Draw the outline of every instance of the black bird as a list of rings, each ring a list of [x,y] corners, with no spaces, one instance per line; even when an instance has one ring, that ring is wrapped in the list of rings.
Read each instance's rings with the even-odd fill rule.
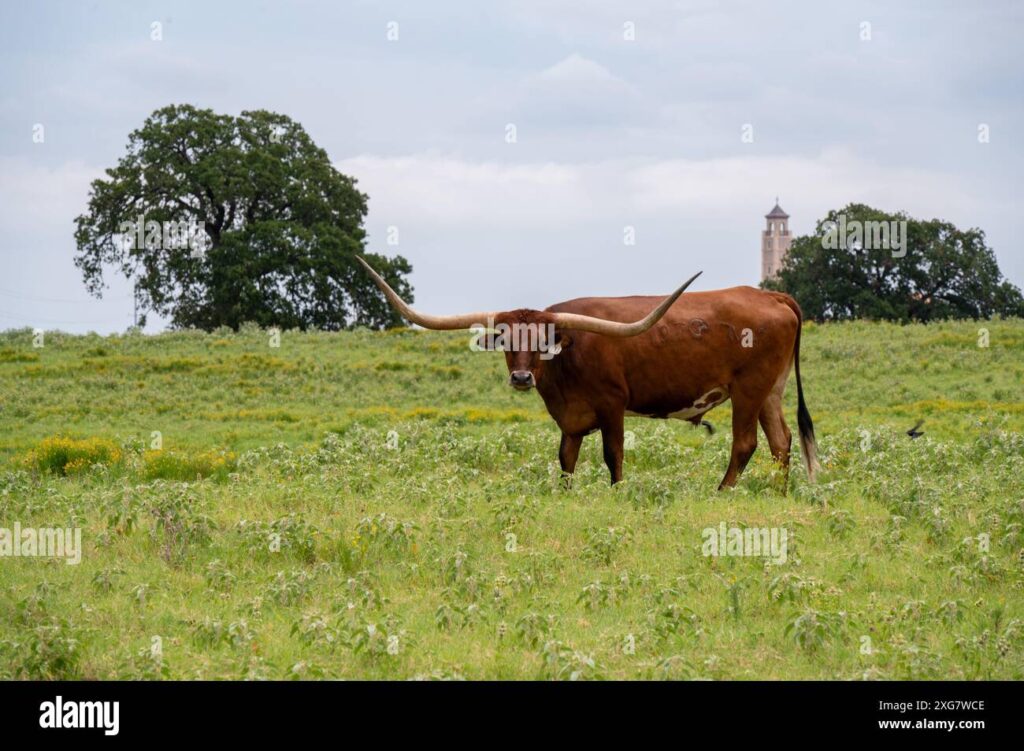
[[[918,427],[919,429],[925,420],[919,420],[914,427],[905,432],[911,439],[915,439],[923,435],[923,431],[918,431]]]

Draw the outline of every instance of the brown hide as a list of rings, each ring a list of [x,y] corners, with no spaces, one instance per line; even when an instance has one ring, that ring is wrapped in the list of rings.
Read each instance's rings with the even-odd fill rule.
[[[545,362],[536,352],[505,352],[510,371],[530,370],[546,408],[564,433],[560,455],[564,472],[572,473],[583,435],[601,429],[613,484],[621,479],[623,419],[626,411],[658,418],[689,409],[684,418],[699,424],[702,408],[715,406],[712,400],[697,402],[708,393],[723,387],[733,403],[733,449],[730,465],[720,487],[733,485],[756,447],[756,426],[762,424],[775,460],[788,472],[791,434],[781,414],[782,394],[797,348],[801,319],[799,307],[790,296],[742,286],[723,290],[685,293],[651,329],[635,337],[614,338],[588,332],[561,331],[562,352]],[[581,298],[551,306],[545,311],[511,311],[498,317],[503,322],[545,323],[547,312],[571,312],[614,321],[634,321],[650,312],[664,297],[638,296],[617,298]],[[812,480],[815,468],[813,430],[800,393],[801,433]]]

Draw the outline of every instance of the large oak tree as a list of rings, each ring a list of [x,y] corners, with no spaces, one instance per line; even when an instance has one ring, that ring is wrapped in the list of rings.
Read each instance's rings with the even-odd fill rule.
[[[235,328],[247,321],[290,328],[338,329],[353,325],[380,327],[402,323],[354,258],[364,252],[367,197],[355,188],[355,180],[339,172],[299,124],[285,116],[265,111],[242,112],[237,118],[186,105],[158,109],[128,139],[127,152],[105,177],[92,182],[88,211],[76,219],[76,263],[91,294],[102,296],[104,267],[112,267],[134,282],[139,309],[168,317],[173,326],[209,329],[223,325]],[[404,298],[412,292],[405,278],[412,268],[401,255],[391,259],[368,253],[367,258]]]

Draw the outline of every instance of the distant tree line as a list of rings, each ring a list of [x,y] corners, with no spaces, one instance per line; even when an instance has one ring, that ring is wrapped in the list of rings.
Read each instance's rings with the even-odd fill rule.
[[[854,204],[832,211],[817,224],[815,234],[795,238],[778,274],[761,284],[765,288],[787,292],[797,299],[806,318],[820,321],[854,319],[882,319],[902,322],[994,317],[1024,317],[1024,299],[1020,290],[1002,276],[992,249],[986,245],[984,232],[979,229],[961,230],[947,221],[914,219],[902,212],[892,214],[861,204]]]

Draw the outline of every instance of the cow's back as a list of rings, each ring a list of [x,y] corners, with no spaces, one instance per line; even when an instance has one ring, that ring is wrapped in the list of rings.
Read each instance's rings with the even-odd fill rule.
[[[724,386],[728,389],[737,376],[751,369],[780,374],[788,368],[799,323],[791,297],[746,286],[720,290],[684,293],[657,324],[642,335],[620,339],[587,332],[569,332],[574,344],[555,360],[570,355],[561,363],[585,389],[621,388],[627,392],[630,410],[647,414],[673,412],[688,407],[704,395]],[[665,296],[581,297],[549,307],[547,311],[576,313],[622,322],[638,321],[656,307]]]

